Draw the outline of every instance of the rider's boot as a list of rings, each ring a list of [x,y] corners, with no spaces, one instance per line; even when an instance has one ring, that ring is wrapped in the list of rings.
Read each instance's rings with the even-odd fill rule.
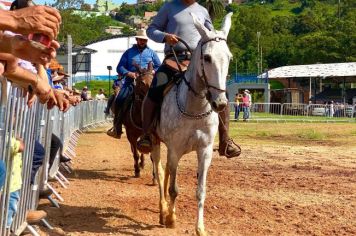
[[[151,132],[155,115],[157,108],[158,105],[147,96],[146,97],[143,104],[142,119],[142,128],[144,133],[139,139],[137,142],[137,147],[140,152],[146,154],[150,153],[152,150],[152,144],[153,146],[152,140],[152,136]]]
[[[123,132],[122,131],[122,120],[120,116],[121,116],[121,112],[120,111],[116,111],[115,114],[113,123],[113,127],[109,130],[107,131],[107,135],[108,135],[114,138],[120,139]]]
[[[223,111],[219,112],[219,124],[218,128],[219,132],[219,155],[221,156],[225,156],[228,158],[236,157],[240,155],[241,153],[241,148],[230,138],[228,134],[229,128],[229,118],[230,110],[228,104],[225,109]]]

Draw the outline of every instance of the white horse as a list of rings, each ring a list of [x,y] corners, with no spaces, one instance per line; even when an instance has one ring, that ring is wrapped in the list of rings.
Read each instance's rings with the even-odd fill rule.
[[[203,218],[205,197],[206,193],[206,181],[208,169],[212,158],[214,138],[217,132],[219,120],[217,112],[223,110],[228,102],[225,94],[226,90],[226,80],[229,65],[232,55],[228,48],[226,40],[231,24],[231,12],[224,19],[223,26],[221,31],[210,31],[192,14],[193,19],[195,26],[201,35],[201,39],[195,51],[193,52],[191,62],[185,75],[185,79],[177,86],[172,89],[165,97],[162,105],[159,124],[156,131],[161,140],[166,144],[168,151],[167,162],[164,174],[160,157],[160,146],[159,142],[154,142],[152,154],[157,180],[159,184],[160,200],[160,223],[164,224],[168,227],[174,227],[176,218],[175,211],[175,200],[178,194],[178,190],[176,182],[176,178],[178,163],[180,159],[183,155],[192,151],[196,151],[198,159],[198,183],[196,195],[198,203],[198,216],[196,228],[197,235],[201,236],[206,235]],[[171,199],[168,205],[168,195]]]

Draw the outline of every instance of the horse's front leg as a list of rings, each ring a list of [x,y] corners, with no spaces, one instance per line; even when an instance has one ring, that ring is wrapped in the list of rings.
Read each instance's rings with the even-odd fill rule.
[[[155,172],[155,176],[157,180],[159,186],[160,200],[159,204],[160,208],[160,224],[164,225],[165,223],[165,219],[168,213],[167,201],[166,200],[164,192],[164,185],[163,187],[164,181],[164,171],[162,167],[160,153],[160,145],[158,144],[159,145],[154,145],[151,154],[152,159]]]
[[[140,159],[138,151],[135,145],[131,144],[131,150],[133,154],[134,160],[134,168],[135,176],[136,178],[140,177],[140,173],[139,160]]]
[[[143,169],[144,169],[145,163],[144,153],[143,155],[141,152],[140,159],[140,168]]]
[[[166,219],[166,223],[165,225],[170,228],[174,228],[175,226],[176,219],[175,204],[176,197],[178,196],[178,188],[176,180],[176,177],[178,164],[180,157],[177,153],[169,149],[168,151],[167,164],[166,169],[165,178],[169,177],[169,186],[168,192],[170,197],[169,210],[168,208],[169,213]],[[165,184],[166,186],[168,181],[167,179],[166,179],[165,180]],[[167,191],[166,189],[167,187],[165,186],[165,192]]]
[[[210,166],[212,157],[213,145],[212,147],[212,144],[207,147],[199,150],[197,151],[198,159],[198,183],[196,195],[198,203],[198,217],[196,227],[196,234],[199,236],[206,236],[207,234],[205,230],[204,223],[204,205],[206,194],[206,181],[208,170]]]

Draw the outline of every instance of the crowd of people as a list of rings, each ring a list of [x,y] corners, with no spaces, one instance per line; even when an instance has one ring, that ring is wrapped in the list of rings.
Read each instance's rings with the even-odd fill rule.
[[[59,32],[59,27],[61,23],[61,17],[59,13],[56,9],[45,6],[35,6],[31,0],[26,1],[16,0],[11,5],[10,10],[0,8],[0,76],[5,77],[8,82],[25,90],[27,98],[27,105],[31,108],[37,99],[41,104],[46,104],[48,109],[57,106],[60,111],[65,112],[72,106],[76,105],[81,101],[80,94],[67,87],[65,81],[69,75],[65,73],[61,67],[57,67],[55,62],[56,52],[59,47],[59,43],[55,40]],[[10,193],[6,227],[10,227],[16,214],[21,197],[20,192],[24,182],[27,181],[33,184],[35,176],[39,168],[43,165],[43,161],[45,156],[45,149],[39,141],[35,139],[33,154],[32,169],[30,179],[22,179],[22,170],[23,160],[22,153],[25,149],[25,145],[22,137],[11,137],[10,143],[12,168],[8,168],[5,157],[0,157],[0,197],[7,176],[11,176],[9,188]],[[60,162],[67,162],[71,159],[63,155],[63,142],[54,134],[52,134],[50,150],[50,156],[49,165],[51,166],[58,152],[60,157]],[[40,220],[47,216],[45,211],[29,210],[26,216],[26,221],[31,224]],[[40,192],[40,197],[48,197],[52,192],[48,189],[43,187]],[[11,169],[13,173],[6,173],[6,169]]]

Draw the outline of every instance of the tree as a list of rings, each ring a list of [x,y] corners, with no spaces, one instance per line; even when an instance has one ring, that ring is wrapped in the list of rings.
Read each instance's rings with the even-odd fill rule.
[[[220,0],[198,0],[198,3],[205,7],[208,11],[210,16],[212,19],[213,20],[218,17],[221,17],[224,12],[224,6],[222,1]]]
[[[84,11],[91,11],[91,6],[92,5],[88,4],[85,3],[81,5],[80,9]]]

